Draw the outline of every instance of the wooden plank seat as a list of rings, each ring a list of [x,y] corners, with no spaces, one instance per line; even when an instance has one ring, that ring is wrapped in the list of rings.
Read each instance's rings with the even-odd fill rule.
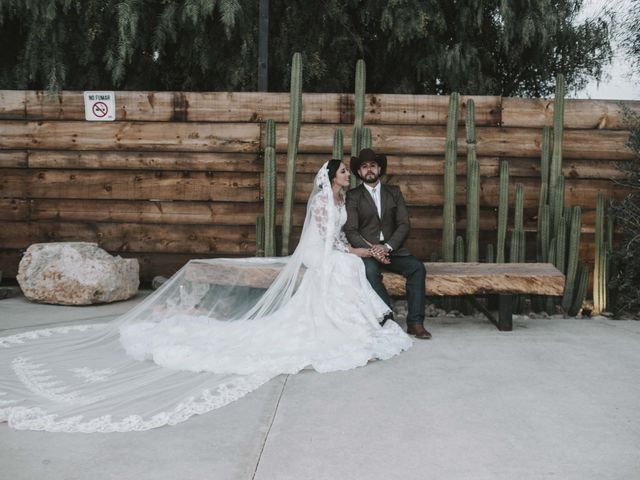
[[[512,331],[512,303],[513,295],[524,294],[559,296],[563,295],[565,277],[556,267],[547,263],[504,263],[500,264],[478,263],[438,263],[425,263],[426,271],[426,295],[437,296],[471,296],[474,304],[502,331]],[[272,282],[280,271],[282,264],[275,261],[273,266],[261,266],[229,264],[212,264],[195,260],[189,263],[185,276],[190,282],[225,285],[232,279],[233,284],[258,288],[267,288]],[[391,296],[405,296],[405,280],[400,274],[385,273],[382,280]],[[498,315],[497,320],[488,309],[475,300],[475,296],[498,295]]]

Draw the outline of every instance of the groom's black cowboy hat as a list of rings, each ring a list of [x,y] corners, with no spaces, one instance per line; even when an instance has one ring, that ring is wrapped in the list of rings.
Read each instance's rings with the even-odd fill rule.
[[[380,169],[380,177],[386,173],[387,163],[387,159],[385,155],[377,154],[371,148],[366,148],[361,150],[358,157],[351,157],[350,166],[350,170],[355,176],[360,178],[358,172],[362,163],[371,161],[375,162],[379,165]]]

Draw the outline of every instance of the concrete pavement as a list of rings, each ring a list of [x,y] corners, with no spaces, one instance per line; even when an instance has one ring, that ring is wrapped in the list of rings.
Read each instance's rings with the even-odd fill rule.
[[[329,374],[306,371],[294,376],[281,376],[235,403],[173,427],[123,434],[58,434],[14,431],[0,423],[0,478],[13,480],[64,479],[254,479],[258,480],[305,479],[640,479],[640,323],[635,321],[514,318],[514,332],[499,332],[487,321],[477,317],[429,319],[427,327],[435,335],[432,341],[417,341],[411,350],[391,360],[372,362],[364,368]],[[138,299],[111,305],[80,307],[35,305],[20,297],[0,301],[0,335],[9,335],[28,328],[107,320],[134,306]]]

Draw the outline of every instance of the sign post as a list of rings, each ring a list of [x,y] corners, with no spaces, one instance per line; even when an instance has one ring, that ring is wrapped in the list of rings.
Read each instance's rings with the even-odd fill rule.
[[[114,121],[116,116],[115,105],[115,93],[106,91],[85,91],[84,94],[85,120],[90,121]]]

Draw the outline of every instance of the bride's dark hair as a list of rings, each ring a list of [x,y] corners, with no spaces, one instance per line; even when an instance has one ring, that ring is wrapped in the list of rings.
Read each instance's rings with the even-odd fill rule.
[[[337,171],[342,163],[342,160],[332,159],[327,162],[327,167],[329,182],[331,183],[335,177],[337,172]]]

